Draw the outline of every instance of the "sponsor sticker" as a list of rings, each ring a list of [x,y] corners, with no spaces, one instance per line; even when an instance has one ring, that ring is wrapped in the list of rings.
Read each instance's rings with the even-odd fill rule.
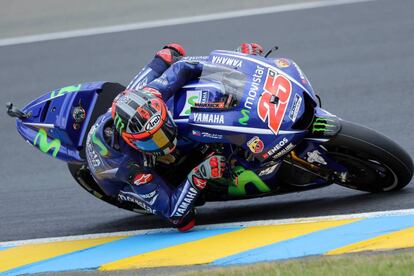
[[[204,132],[202,132],[202,136],[206,138],[215,139],[223,139],[223,135],[219,134]]]
[[[277,159],[290,152],[295,146],[295,145],[291,143],[287,145],[284,149],[279,152],[275,154],[274,153],[273,159]]]
[[[282,58],[278,58],[280,59],[276,59],[275,62],[276,66],[280,68],[286,68],[290,66],[291,65],[289,61],[289,60]]]
[[[213,108],[220,109],[224,108],[225,104],[224,102],[217,102],[201,103],[195,102],[195,107],[200,108]]]
[[[259,172],[258,175],[259,176],[265,176],[273,173],[276,169],[280,163],[274,165],[273,166],[267,167]]]
[[[184,57],[180,60],[184,61],[182,60],[189,61],[200,61],[207,60],[208,58],[208,56],[188,56]]]
[[[151,182],[153,178],[151,174],[138,174],[134,177],[133,182],[136,185],[140,185],[145,184]]]
[[[310,163],[318,163],[323,165],[327,165],[327,163],[323,157],[322,157],[320,152],[317,150],[313,150],[315,151],[309,152],[307,154],[307,158],[306,160]]]
[[[191,107],[195,107],[196,103],[199,104],[203,104],[208,102],[209,95],[209,91],[197,90],[188,90],[186,93],[186,99],[184,107],[179,115],[180,116],[189,116],[191,112]],[[224,103],[223,106],[224,108]]]
[[[302,101],[302,97],[297,94],[296,93],[293,102],[292,107],[289,113],[289,118],[294,122],[296,121],[298,113],[299,112]]]
[[[222,114],[203,113],[193,113],[193,121],[197,123],[219,124],[224,124],[224,115]]]
[[[158,114],[154,116],[146,123],[145,128],[146,131],[149,131],[155,128],[160,124],[161,120],[161,116],[162,115]]]
[[[288,143],[288,139],[285,137],[280,141],[272,148],[264,154],[261,156],[264,158],[270,157],[271,156],[281,149]]]
[[[252,137],[247,143],[248,148],[254,153],[260,153],[262,152],[264,148],[264,144],[262,140],[257,136]]]
[[[251,110],[258,95],[259,90],[265,70],[265,68],[259,65],[257,65],[253,75],[252,74],[252,78],[250,86],[245,99],[244,106],[240,112],[241,117],[239,118],[238,122],[242,125],[247,125],[249,120],[250,120],[250,110]]]
[[[201,137],[202,133],[201,135],[201,131],[197,130],[192,130],[192,135],[196,136]]]
[[[212,59],[212,63],[219,64],[232,67],[239,68],[241,67],[243,63],[242,60],[236,58],[232,58],[224,56],[213,56]]]

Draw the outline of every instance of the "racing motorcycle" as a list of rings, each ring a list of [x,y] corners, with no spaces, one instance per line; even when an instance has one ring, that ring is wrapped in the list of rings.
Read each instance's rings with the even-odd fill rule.
[[[225,155],[230,166],[227,177],[209,182],[196,205],[201,205],[205,202],[254,198],[310,190],[324,187],[335,183],[353,189],[374,193],[400,190],[411,181],[413,174],[413,163],[411,157],[398,144],[374,130],[342,119],[323,109],[307,77],[295,62],[286,58],[269,58],[270,51],[263,57],[218,50],[205,57],[188,57],[188,62],[207,61],[200,78],[189,82],[166,103],[177,127],[180,139],[177,149],[195,144],[202,145],[201,151],[215,151]],[[67,163],[70,171],[77,183],[94,196],[118,207],[140,213],[146,212],[134,202],[121,201],[106,195],[90,174],[85,155],[85,143],[88,132],[98,117],[109,109],[115,96],[126,88],[120,84],[107,82],[92,82],[72,85],[48,92],[20,109],[15,108],[12,103],[7,103],[8,115],[17,118],[17,130],[24,139],[42,152]],[[181,154],[179,161],[160,166],[160,173],[171,185],[178,185],[195,165],[197,153]],[[92,140],[104,153],[107,149],[105,143],[94,138]]]

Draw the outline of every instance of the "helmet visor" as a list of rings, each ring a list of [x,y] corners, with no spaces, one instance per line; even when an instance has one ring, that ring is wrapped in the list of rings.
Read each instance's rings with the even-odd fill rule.
[[[163,123],[160,128],[159,128],[153,133],[147,137],[142,139],[134,139],[134,137],[123,137],[128,138],[129,142],[135,146],[138,149],[142,151],[157,155],[164,155],[169,153],[174,150],[175,146],[177,142],[176,137],[176,127],[169,113],[168,114]]]

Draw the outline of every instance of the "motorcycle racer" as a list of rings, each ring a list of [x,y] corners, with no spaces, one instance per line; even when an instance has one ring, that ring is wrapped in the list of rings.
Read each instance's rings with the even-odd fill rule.
[[[174,151],[177,145],[177,129],[164,103],[187,82],[192,79],[199,77],[205,62],[202,57],[195,59],[185,58],[185,50],[180,44],[168,44],[162,50],[158,51],[152,61],[141,70],[130,83],[125,91],[119,94],[114,100],[110,111],[98,118],[88,135],[86,145],[86,155],[91,173],[95,180],[107,194],[118,198],[118,200],[132,202],[151,213],[164,217],[181,231],[187,231],[195,225],[194,210],[194,204],[209,179],[221,178],[225,170],[225,161],[224,157],[213,152],[208,154],[200,164],[194,167],[180,185],[174,188],[167,183],[156,169],[156,164],[160,162],[165,163],[174,162]],[[244,43],[236,50],[246,54],[262,55],[263,47],[255,43]]]

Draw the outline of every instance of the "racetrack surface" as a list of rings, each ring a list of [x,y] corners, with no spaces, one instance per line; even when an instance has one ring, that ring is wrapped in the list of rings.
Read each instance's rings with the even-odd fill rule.
[[[412,14],[414,2],[407,0],[381,1],[363,3],[314,9],[182,25],[11,46],[0,47],[0,81],[2,89],[0,96],[1,105],[10,100],[18,106],[22,106],[44,92],[70,84],[98,80],[117,81],[126,84],[163,44],[173,41],[182,43],[190,55],[203,55],[214,49],[234,49],[241,41],[256,41],[269,48],[276,44],[282,49],[276,55],[292,58],[302,67],[322,100],[323,107],[345,119],[372,127],[400,143],[414,157],[414,125],[413,118],[414,90],[414,18]],[[85,192],[72,179],[63,162],[57,161],[28,146],[15,130],[13,120],[5,116],[4,110],[1,117],[0,176],[0,241],[154,228],[168,226],[161,219],[151,216],[143,216],[118,209],[96,199]],[[199,209],[199,224],[326,215],[413,208],[414,188],[412,184],[399,193],[372,195],[335,186],[303,193],[236,202],[208,204]]]

